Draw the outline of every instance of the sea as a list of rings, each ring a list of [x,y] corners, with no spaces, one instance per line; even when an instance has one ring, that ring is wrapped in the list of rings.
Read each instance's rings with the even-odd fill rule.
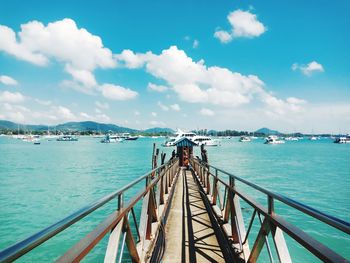
[[[82,207],[120,188],[148,172],[151,167],[151,158],[154,143],[169,158],[173,149],[160,146],[166,138],[139,138],[138,140],[107,144],[100,143],[98,138],[82,137],[76,142],[64,142],[41,140],[41,145],[20,141],[3,135],[0,139],[0,250],[5,248],[27,237],[61,219]],[[290,141],[279,145],[265,145],[260,138],[248,143],[239,142],[237,137],[220,139],[220,146],[207,148],[209,163],[276,193],[284,195],[348,222],[350,221],[350,144],[336,144],[330,139]],[[96,225],[117,208],[117,200],[112,200],[109,204],[98,210],[20,258],[17,262],[52,262],[93,229]],[[276,213],[346,258],[350,261],[350,236],[328,226],[283,204],[276,202]],[[320,261],[285,233],[286,242],[293,262],[318,262]],[[103,262],[108,236],[100,242],[84,260],[86,262]],[[267,203],[266,197],[237,181],[237,186],[264,205]],[[253,210],[247,203],[241,201],[243,215],[246,219],[246,228]],[[260,223],[256,217],[248,244],[252,247]],[[144,181],[126,193],[125,201],[144,186]],[[265,245],[258,262],[270,262]],[[125,251],[122,262],[131,261]],[[270,248],[274,249],[273,241],[269,238]],[[274,261],[278,262],[277,254],[273,252]],[[194,155],[201,155],[196,147]],[[135,211],[140,213],[140,204]]]

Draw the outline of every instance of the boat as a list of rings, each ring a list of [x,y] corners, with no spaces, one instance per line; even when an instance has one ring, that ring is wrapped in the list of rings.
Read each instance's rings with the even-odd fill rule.
[[[348,135],[344,137],[339,137],[335,139],[334,143],[343,144],[345,144],[350,143],[350,135]]]
[[[131,141],[136,140],[140,137],[136,136],[130,136],[124,139],[127,140],[133,140]]]
[[[59,136],[61,137],[57,138],[57,141],[78,141],[78,138],[74,136],[68,135],[62,135],[64,136]]]
[[[36,141],[35,140],[34,145],[40,145],[41,144],[40,141]]]
[[[241,142],[250,142],[251,140],[251,138],[247,136],[241,136],[239,140]]]
[[[174,134],[177,136],[168,137],[166,141],[164,142],[162,146],[167,147],[175,146],[176,142],[181,139],[185,137],[194,142],[199,146],[203,145],[210,146],[218,146],[219,144],[217,141],[212,139],[211,137],[203,135],[197,135],[196,133],[192,132],[185,132],[179,129],[178,129],[176,133]]]
[[[264,143],[267,144],[284,144],[285,142],[284,140],[280,140],[277,136],[273,135],[271,135],[267,137]]]
[[[291,137],[285,137],[284,140],[287,141],[296,141],[300,140],[296,137],[295,137],[289,136]]]
[[[193,137],[192,140],[194,142],[199,146],[203,145],[208,146],[217,146],[220,144],[216,141],[218,140],[213,140],[211,137],[207,136],[199,135],[197,135]]]
[[[309,140],[314,141],[319,139],[315,136],[311,136],[310,138],[309,136]]]
[[[116,143],[121,142],[125,139],[123,139],[118,135],[113,135],[107,134],[101,141],[101,143]]]

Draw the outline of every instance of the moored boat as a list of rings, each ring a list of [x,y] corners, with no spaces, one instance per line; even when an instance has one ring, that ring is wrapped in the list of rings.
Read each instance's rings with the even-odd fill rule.
[[[267,137],[264,143],[267,144],[284,144],[285,142],[284,140],[280,140],[277,136],[273,135],[271,135]]]
[[[239,140],[241,142],[250,142],[251,140],[251,138],[247,136],[241,136]]]
[[[64,136],[59,136],[61,137],[57,138],[57,141],[78,141],[78,138],[74,136],[68,135],[62,135]]]

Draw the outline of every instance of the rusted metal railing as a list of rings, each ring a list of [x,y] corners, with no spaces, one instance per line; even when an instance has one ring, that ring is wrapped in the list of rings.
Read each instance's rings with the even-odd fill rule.
[[[63,219],[18,243],[0,251],[0,262],[12,262],[59,233],[99,208],[113,200],[118,199],[118,204],[117,209],[94,228],[91,232],[84,237],[56,261],[59,262],[77,262],[84,258],[95,246],[105,236],[109,234],[109,239],[104,262],[116,262],[119,254],[119,263],[121,260],[126,243],[131,258],[133,262],[137,262],[146,260],[151,257],[151,253],[156,242],[159,232],[162,228],[168,212],[168,208],[171,201],[178,168],[178,159],[173,159],[166,163],[144,175],[120,189],[82,208]],[[128,200],[124,200],[125,192],[138,184],[139,192]],[[142,200],[142,209],[138,222],[134,207]],[[145,181],[144,185],[140,187],[141,181]],[[136,231],[132,231],[131,224],[132,224]]]
[[[325,262],[348,262],[346,259],[283,218],[279,216],[275,209],[275,200],[281,202],[288,206],[312,217],[347,234],[350,234],[350,224],[342,220],[319,211],[301,203],[279,194],[274,193],[248,181],[206,163],[197,158],[190,161],[203,191],[211,204],[214,212],[227,238],[232,241],[233,248],[245,262],[256,262],[265,244],[271,262],[274,262],[272,249],[268,241],[269,234],[271,235],[274,245],[276,253],[280,262],[292,262],[284,235],[287,234],[302,246],[321,260]],[[236,185],[238,181],[251,188],[265,195],[267,200],[267,207],[262,205]],[[240,204],[242,199],[254,210],[249,221],[245,221]],[[252,237],[251,230],[256,217],[259,221],[259,230],[255,238]],[[254,240],[253,246],[250,250],[248,240]],[[220,191],[219,186],[224,187],[224,191]],[[225,180],[222,175],[225,175],[228,179]]]

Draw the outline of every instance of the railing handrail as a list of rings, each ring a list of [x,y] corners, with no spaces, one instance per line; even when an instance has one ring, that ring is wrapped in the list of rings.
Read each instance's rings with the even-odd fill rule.
[[[0,262],[6,262],[11,261],[28,252],[69,227],[70,226],[99,208],[113,199],[121,195],[126,191],[151,175],[161,170],[166,167],[174,161],[170,159],[168,162],[150,171],[126,185],[120,189],[101,198],[77,210],[68,216],[62,219],[40,231],[28,237],[23,240],[16,243],[0,251]]]
[[[330,215],[326,213],[320,211],[307,205],[286,196],[273,192],[237,176],[230,173],[226,171],[204,162],[198,158],[194,160],[197,160],[201,165],[212,168],[237,180],[271,197],[281,202],[298,210],[315,218],[348,234],[350,234],[350,223],[346,221]],[[212,177],[216,175],[210,172],[209,172]]]

